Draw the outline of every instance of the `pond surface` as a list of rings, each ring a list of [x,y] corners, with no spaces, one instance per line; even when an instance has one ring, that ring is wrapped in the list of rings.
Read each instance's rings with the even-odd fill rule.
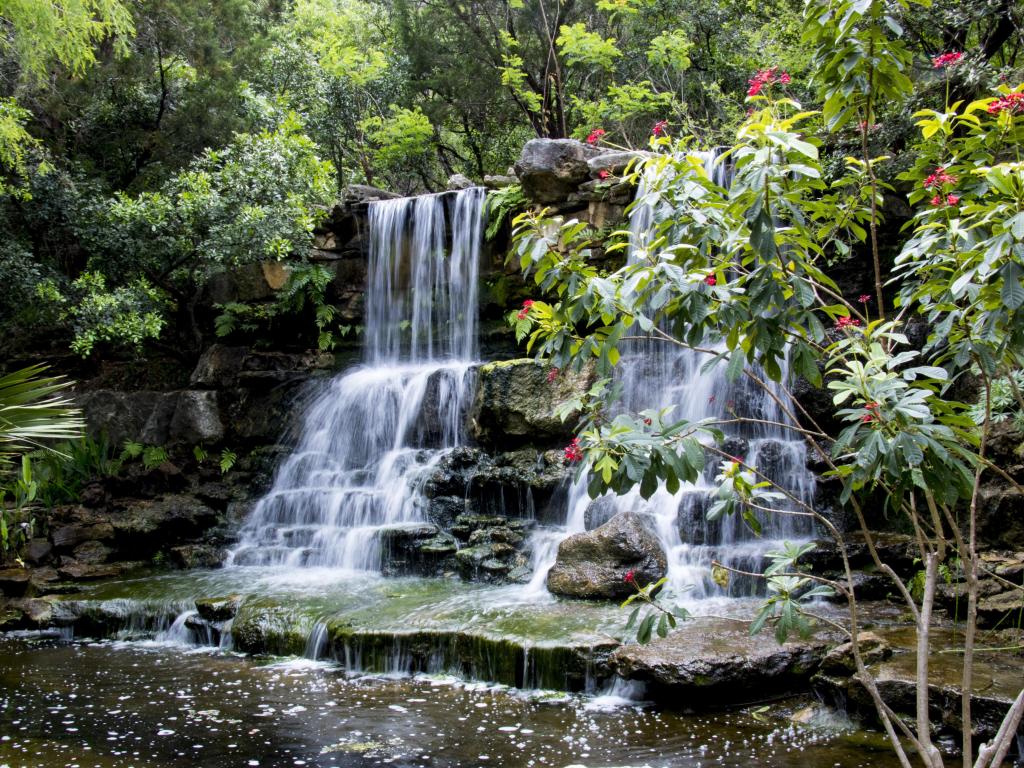
[[[510,768],[541,766],[603,768],[614,766],[778,766],[782,768],[886,768],[895,764],[880,736],[851,729],[838,717],[822,712],[808,725],[796,725],[788,718],[808,701],[783,702],[762,711],[736,711],[695,716],[632,705],[620,699],[532,693],[441,678],[350,678],[337,668],[304,660],[269,663],[206,650],[189,651],[147,642],[67,643],[0,638],[0,766],[164,768],[183,766],[502,766]]]

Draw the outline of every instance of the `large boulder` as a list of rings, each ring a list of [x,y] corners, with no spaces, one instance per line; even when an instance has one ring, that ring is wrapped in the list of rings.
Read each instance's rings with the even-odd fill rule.
[[[216,391],[188,390],[180,393],[175,411],[170,424],[170,442],[177,442],[192,445],[205,442],[217,442],[223,438],[224,430]]]
[[[477,390],[470,416],[470,427],[473,437],[485,445],[506,448],[522,444],[555,445],[569,441],[575,432],[577,420],[573,413],[564,422],[556,412],[557,407],[562,403],[585,392],[593,384],[593,369],[588,368],[581,372],[558,371],[551,379],[551,370],[534,360],[520,359],[486,364],[479,367]]]
[[[570,536],[560,544],[556,561],[547,576],[547,588],[554,594],[587,599],[619,599],[627,597],[635,591],[635,587],[624,578],[632,570],[637,582],[643,585],[660,580],[667,572],[666,556],[657,539],[645,526],[640,516],[631,512],[622,512],[595,530]]]
[[[526,143],[515,166],[515,171],[528,198],[540,203],[549,203],[563,201],[582,183],[590,178],[591,171],[588,161],[601,154],[601,150],[572,139],[534,139]]]

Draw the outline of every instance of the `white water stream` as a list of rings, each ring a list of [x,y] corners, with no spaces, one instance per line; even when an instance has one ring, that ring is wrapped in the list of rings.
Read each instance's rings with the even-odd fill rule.
[[[484,190],[472,189],[456,193],[374,202],[369,206],[370,245],[364,364],[335,377],[306,412],[298,448],[279,468],[272,489],[257,505],[241,529],[239,545],[230,553],[227,565],[325,566],[377,572],[381,569],[380,529],[425,521],[419,489],[443,454],[463,442],[465,414],[472,396],[474,361],[477,355],[476,298],[483,220]]]

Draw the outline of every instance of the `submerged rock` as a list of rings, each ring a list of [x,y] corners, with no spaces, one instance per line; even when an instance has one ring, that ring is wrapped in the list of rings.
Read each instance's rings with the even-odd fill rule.
[[[557,559],[547,576],[547,588],[554,594],[587,599],[618,599],[627,597],[635,591],[634,587],[623,579],[628,571],[632,571],[638,583],[645,585],[658,580],[667,573],[667,561],[658,539],[645,526],[640,516],[631,512],[622,512],[595,530],[570,536],[559,545]]]

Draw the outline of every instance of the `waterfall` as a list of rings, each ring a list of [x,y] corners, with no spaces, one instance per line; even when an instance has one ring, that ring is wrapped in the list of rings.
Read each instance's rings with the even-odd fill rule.
[[[812,527],[806,517],[783,514],[797,506],[790,502],[775,502],[773,514],[757,513],[763,527],[761,537],[755,536],[738,515],[712,523],[705,519],[717,487],[714,479],[722,467],[719,457],[709,453],[705,470],[695,483],[685,484],[673,495],[662,485],[649,500],[643,500],[638,489],[621,496],[606,494],[592,501],[587,495],[587,476],[580,477],[570,486],[566,524],[561,530],[535,532],[534,576],[529,589],[535,593],[542,590],[547,571],[554,562],[558,543],[568,535],[594,527],[620,511],[635,511],[645,518],[667,554],[669,585],[674,594],[693,599],[752,594],[758,586],[749,579],[733,579],[727,589],[715,584],[710,577],[711,559],[748,571],[757,571],[765,554],[785,540],[795,541],[811,536]],[[624,392],[619,407],[633,414],[645,409],[672,408],[671,420],[687,420],[748,418],[763,423],[726,424],[724,451],[740,458],[809,506],[815,495],[815,477],[807,468],[806,444],[799,435],[781,425],[793,423],[779,404],[787,401],[781,386],[767,394],[744,377],[731,383],[726,377],[724,364],[702,373],[709,355],[651,340],[641,340],[625,345],[616,372]],[[630,214],[629,263],[636,263],[643,258],[659,212],[653,205],[635,205]],[[707,175],[726,189],[731,181],[731,169],[713,152],[700,153]],[[648,183],[642,178],[640,195]]]
[[[364,363],[335,377],[306,411],[297,450],[280,466],[270,492],[259,501],[241,529],[239,545],[229,554],[227,565],[321,566],[376,571],[382,567],[378,536],[383,528],[424,521],[421,486],[445,452],[463,443],[465,414],[472,396],[474,362],[477,354],[477,280],[482,241],[484,190],[477,188],[458,192],[374,202],[369,205],[370,243],[366,299]]]

